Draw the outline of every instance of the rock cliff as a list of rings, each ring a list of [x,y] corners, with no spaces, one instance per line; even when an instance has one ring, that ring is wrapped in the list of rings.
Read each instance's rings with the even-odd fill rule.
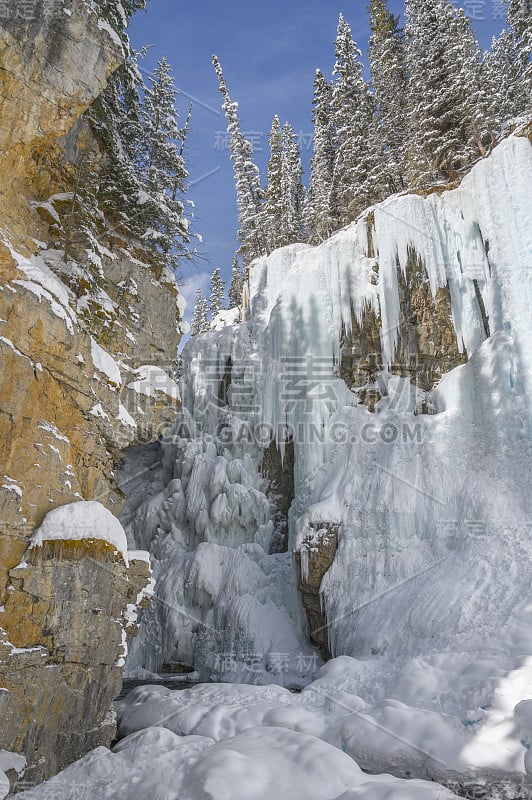
[[[102,239],[100,268],[64,257],[58,234],[65,219],[62,205],[68,198],[81,152],[89,148],[98,159],[98,146],[83,115],[123,57],[120,42],[99,16],[95,2],[64,2],[53,15],[37,2],[33,19],[0,19],[0,167],[3,177],[0,193],[0,670],[0,749],[22,753],[29,764],[24,780],[43,780],[97,744],[109,744],[115,732],[110,704],[120,687],[125,637],[135,632],[134,610],[149,580],[148,564],[131,558],[128,567],[106,543],[93,540],[48,544],[39,550],[27,550],[30,538],[49,510],[78,500],[97,500],[116,515],[122,506],[122,493],[115,481],[114,469],[128,446],[155,439],[168,424],[179,402],[179,392],[171,376],[180,335],[181,300],[172,273],[150,265],[112,232]]]

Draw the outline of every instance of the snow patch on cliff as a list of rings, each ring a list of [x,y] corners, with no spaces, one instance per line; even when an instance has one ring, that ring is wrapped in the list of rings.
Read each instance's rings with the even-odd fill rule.
[[[100,503],[96,501],[80,501],[59,507],[49,512],[41,525],[32,536],[30,547],[42,547],[45,541],[61,541],[91,539],[103,540],[112,545],[128,565],[127,546],[127,539],[124,531],[118,519]]]

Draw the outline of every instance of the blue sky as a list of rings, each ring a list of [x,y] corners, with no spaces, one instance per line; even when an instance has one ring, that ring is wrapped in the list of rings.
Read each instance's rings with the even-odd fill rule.
[[[138,13],[131,23],[130,34],[134,46],[153,45],[144,63],[144,70],[150,70],[163,55],[171,63],[181,96],[177,102],[183,119],[190,99],[193,104],[192,131],[189,138],[190,199],[195,202],[196,230],[204,237],[201,247],[206,259],[185,267],[183,292],[188,299],[193,297],[197,286],[207,291],[209,276],[217,265],[227,280],[236,243],[237,224],[233,176],[225,139],[226,123],[221,111],[216,77],[210,60],[214,52],[220,59],[233,100],[238,101],[242,128],[254,142],[255,158],[264,176],[268,157],[267,135],[274,115],[290,122],[301,138],[303,160],[306,168],[311,151],[310,147],[313,82],[316,67],[330,77],[334,62],[334,41],[339,13],[344,14],[362,51],[366,53],[369,31],[365,0],[297,0],[206,2],[202,0],[148,0],[147,11]],[[482,46],[488,47],[492,36],[502,28],[499,0],[465,0],[462,5],[471,18]],[[390,7],[397,15],[403,11],[403,1],[391,0]],[[192,310],[189,301],[188,319]]]

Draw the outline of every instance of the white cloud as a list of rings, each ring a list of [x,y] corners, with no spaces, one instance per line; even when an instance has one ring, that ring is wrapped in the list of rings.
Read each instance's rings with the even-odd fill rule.
[[[193,312],[195,296],[198,287],[207,297],[210,292],[210,286],[211,272],[198,272],[189,276],[184,284],[179,286],[179,291],[186,301],[187,305],[184,316],[187,321],[191,321]]]

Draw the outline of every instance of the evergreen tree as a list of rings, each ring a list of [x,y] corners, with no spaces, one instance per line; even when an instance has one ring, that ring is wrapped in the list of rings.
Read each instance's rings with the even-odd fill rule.
[[[147,0],[99,0],[98,7],[99,13],[112,27],[122,40],[126,56],[129,55],[129,41],[126,33],[126,29],[132,17],[137,11],[145,9]]]
[[[204,332],[208,329],[207,314],[207,305],[206,300],[203,296],[201,289],[198,288],[195,297],[195,301],[191,326],[191,336],[195,336],[200,333]]]
[[[201,326],[201,333],[209,332],[210,328],[208,317],[208,301],[206,297],[202,297],[200,308]]]
[[[507,20],[515,39],[517,47],[522,53],[524,57],[524,63],[530,67],[529,61],[532,50],[532,0],[507,0],[508,4],[507,11]]]
[[[362,73],[361,54],[352,38],[351,30],[344,17],[340,14],[336,43],[336,61],[334,71],[336,79],[333,91],[333,122],[335,131],[336,149],[334,176],[334,189],[337,199],[340,223],[345,224],[355,219],[362,210],[384,195],[384,156],[379,139],[374,101]]]
[[[75,168],[72,198],[62,221],[63,231],[62,243],[64,251],[64,260],[67,264],[70,260],[83,261],[96,267],[98,273],[102,275],[102,267],[99,255],[100,246],[98,240],[98,232],[102,215],[98,203],[99,177],[96,165],[90,154],[84,152]]]
[[[309,238],[312,243],[318,243],[329,237],[336,227],[336,219],[333,189],[333,182],[335,155],[333,123],[332,122],[332,84],[328,83],[319,69],[317,70],[314,85],[313,114],[313,155],[311,159],[311,168],[307,225],[309,233]]]
[[[242,301],[243,277],[240,268],[238,256],[235,255],[232,262],[231,282],[228,294],[229,298],[229,308],[240,308]]]
[[[138,200],[143,190],[142,172],[139,163],[139,154],[143,149],[142,109],[140,92],[143,84],[138,67],[138,53],[130,55],[110,77],[106,88],[89,109],[88,118],[104,155],[104,160],[100,173],[98,198],[100,207],[111,224],[124,233],[140,238],[144,231],[140,218]]]
[[[430,181],[443,177],[453,179],[481,153],[486,138],[484,113],[482,106],[481,65],[479,51],[469,22],[463,13],[458,13],[449,0],[406,0],[407,68],[410,76],[408,125],[409,143],[409,173],[411,182]]]
[[[283,171],[283,137],[279,117],[275,115],[269,136],[270,156],[268,167],[265,207],[265,221],[267,233],[268,251],[272,251],[283,244],[282,228],[283,222]]]
[[[144,94],[144,102],[141,115],[144,136],[145,182],[145,191],[141,198],[146,226],[143,238],[155,249],[163,254],[165,263],[175,268],[180,254],[186,252],[185,244],[189,242],[188,223],[184,216],[184,206],[181,198],[185,191],[187,174],[182,153],[182,147],[185,131],[178,127],[178,118],[175,102],[177,92],[168,62],[163,58],[158,64]]]
[[[389,11],[386,0],[370,0],[369,13],[372,33],[369,44],[369,52],[372,80],[375,93],[380,124],[388,162],[390,190],[395,192],[405,187],[404,151],[406,128],[407,106],[407,81],[404,46],[402,34],[399,28],[399,19]]]
[[[302,167],[298,143],[291,126],[287,123],[281,128],[278,116],[275,116],[270,134],[270,154],[265,209],[265,224],[268,235],[268,248],[270,252],[279,247],[302,240],[303,236],[303,220],[306,195],[302,182]]]
[[[87,115],[105,157],[99,176],[98,202],[109,224],[123,235],[142,241],[152,260],[175,269],[180,256],[189,254],[187,246],[190,240],[183,202],[187,173],[184,162],[183,152],[188,123],[181,130],[178,126],[175,104],[176,91],[168,63],[163,59],[157,67],[148,87],[144,86],[138,67],[139,53],[132,53],[112,75],[105,90],[90,108]]]
[[[510,32],[503,30],[498,38],[493,37],[491,50],[485,54],[483,65],[483,80],[489,102],[488,111],[491,122],[500,135],[503,131],[505,123],[512,118],[521,114],[527,105],[528,99],[523,79],[523,68],[521,58],[516,56],[515,42],[514,38]]]
[[[253,259],[267,252],[267,243],[264,219],[263,199],[264,193],[260,184],[259,171],[253,161],[253,151],[251,143],[243,136],[238,115],[238,104],[231,100],[218,57],[213,56],[213,63],[219,82],[219,90],[223,99],[223,109],[227,120],[230,137],[230,152],[233,163],[235,180],[239,223],[240,227],[238,237],[241,245],[240,250],[245,266],[249,265]]]
[[[211,314],[213,318],[224,308],[225,294],[224,284],[220,273],[220,269],[216,268],[212,275],[210,283],[211,291],[209,303]]]
[[[459,9],[454,16],[451,34],[456,61],[459,66],[459,78],[461,90],[461,116],[466,144],[472,155],[473,161],[480,155],[484,156],[489,153],[494,142],[493,129],[490,116],[490,103],[489,94],[483,80],[483,60],[482,53],[474,33],[471,22],[462,9]]]
[[[289,123],[285,123],[282,133],[281,174],[281,196],[282,206],[281,229],[281,244],[285,245],[302,241],[304,237],[303,226],[306,195],[302,182],[303,170],[300,155],[299,145],[293,130]]]
[[[514,113],[519,114],[529,113],[532,107],[532,64],[531,60],[532,48],[532,0],[507,0],[507,21],[513,46],[513,55],[514,69],[517,74],[515,79],[517,84]]]

